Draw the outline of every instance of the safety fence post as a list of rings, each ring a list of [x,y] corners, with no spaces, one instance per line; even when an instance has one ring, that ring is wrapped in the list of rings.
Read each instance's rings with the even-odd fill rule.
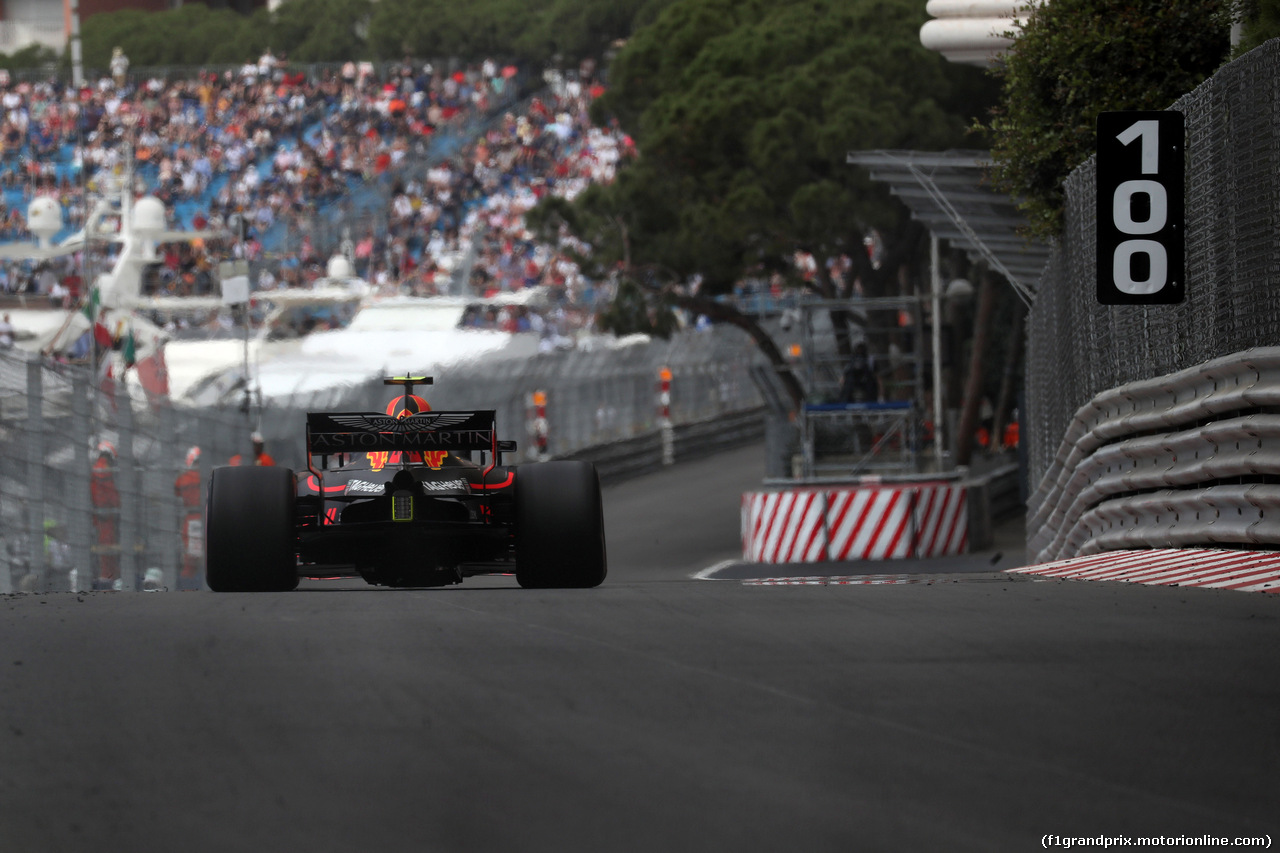
[[[45,479],[45,429],[43,413],[43,366],[39,358],[27,362],[27,480],[26,513],[28,573],[33,584],[31,591],[44,591],[46,578],[44,545]]]
[[[147,576],[144,582],[144,589],[158,580],[160,589],[178,590],[179,569],[182,560],[180,527],[182,523],[182,510],[176,502],[158,502],[155,507],[166,506],[167,512],[148,513],[151,542],[159,537],[159,547],[149,549],[149,553],[160,558],[161,566],[147,566]],[[163,473],[161,484],[175,483],[182,464],[179,460],[183,458],[177,442],[176,415],[172,406],[166,401],[154,410],[157,423],[160,452],[158,464]],[[164,492],[163,497],[168,499],[168,494]]]
[[[670,392],[672,373],[668,367],[663,366],[659,372],[660,383],[659,404],[659,424],[661,432],[662,450],[662,465],[670,465],[674,463],[674,433],[670,413],[670,405],[671,399]]]
[[[546,413],[546,402],[547,396],[545,391],[539,390],[532,393],[532,403],[534,412],[533,423],[533,430],[535,439],[536,461],[546,461],[548,457],[548,423]]]
[[[73,373],[71,388],[73,476],[69,478],[71,492],[67,499],[73,513],[69,531],[73,570],[69,586],[71,592],[90,591],[95,574],[92,553],[92,511],[90,492],[92,421],[90,409],[92,388],[89,374],[86,370]]]
[[[126,380],[123,376],[114,387],[118,421],[117,465],[116,469],[117,485],[120,497],[118,546],[119,552],[119,574],[120,588],[125,591],[136,591],[138,587],[141,534],[138,523],[142,517],[142,472],[135,450],[136,423]]]

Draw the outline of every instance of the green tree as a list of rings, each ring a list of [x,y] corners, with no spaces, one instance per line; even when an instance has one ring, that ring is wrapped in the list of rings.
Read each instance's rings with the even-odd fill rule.
[[[0,68],[9,69],[20,69],[37,68],[48,65],[56,65],[59,58],[57,51],[49,47],[37,43],[21,48],[10,55],[0,54]]]
[[[1104,111],[1165,109],[1213,73],[1228,56],[1233,0],[1054,0],[1036,7],[996,73],[1002,84],[1002,99],[986,125],[991,135],[995,178],[1001,188],[1019,199],[1034,234],[1047,239],[1061,232],[1064,178],[1096,151],[1096,115]]]
[[[291,0],[282,4],[271,16],[268,29],[271,41],[267,46],[277,53],[287,53],[290,60],[303,62],[340,61],[373,58],[363,33],[370,20],[373,3],[369,0]]]
[[[213,54],[225,45],[237,45],[236,61],[257,57],[254,48],[261,49],[253,35],[250,19],[229,10],[211,10],[203,4],[188,4],[165,13],[128,10],[90,16],[82,26],[82,54],[85,67],[106,72],[114,48],[120,46],[129,59],[132,67],[163,65],[188,65],[208,62]]]
[[[617,120],[634,135],[641,157],[622,169],[615,184],[586,191],[570,206],[551,203],[533,219],[548,237],[562,222],[592,246],[597,265],[606,270],[621,264],[622,275],[658,291],[675,293],[674,303],[744,327],[768,353],[759,329],[709,298],[728,293],[745,275],[781,273],[799,285],[792,260],[797,251],[811,252],[819,260],[846,252],[859,265],[858,278],[869,295],[896,292],[900,274],[919,259],[923,231],[865,173],[846,164],[848,150],[884,148],[944,149],[964,144],[966,124],[993,101],[994,89],[978,69],[952,65],[920,45],[918,33],[926,11],[914,0],[675,0],[650,25],[637,30],[610,67],[611,91],[592,107],[596,121]],[[863,250],[863,238],[872,225],[889,235],[890,262],[874,269]],[[820,262],[813,288],[828,298],[850,295],[836,288]],[[702,282],[696,296],[680,286],[695,276]],[[798,385],[788,385],[798,403]]]
[[[237,63],[255,59],[267,48],[298,61],[344,61],[354,59],[395,59],[407,55],[423,57],[456,57],[470,62],[489,57],[545,63],[557,60],[570,65],[587,56],[603,58],[614,41],[629,36],[637,24],[652,21],[669,0],[478,0],[462,4],[440,0],[289,0],[272,13],[263,8],[246,15],[227,8],[212,10],[200,3],[190,3],[166,12],[123,11],[91,15],[81,28],[84,62],[90,68],[105,69],[114,47],[122,47],[134,67],[169,64]]]
[[[1257,47],[1267,40],[1280,36],[1280,0],[1242,0],[1241,15],[1243,23],[1241,39],[1235,53],[1240,54]]]
[[[363,32],[370,16],[371,0],[291,0],[272,13],[262,8],[247,16],[228,9],[212,10],[202,3],[190,3],[164,13],[130,10],[92,15],[82,26],[82,48],[85,67],[106,71],[114,47],[122,47],[133,68],[160,65],[197,65],[209,63],[236,63],[255,60],[268,48],[277,54],[286,53],[296,61],[338,61],[367,58],[370,54]]]
[[[859,256],[866,228],[901,223],[903,209],[844,159],[850,149],[891,148],[942,149],[964,143],[967,113],[951,108],[955,80],[979,81],[980,71],[952,66],[920,45],[918,33],[925,11],[913,0],[834,0],[738,3],[727,0],[681,0],[631,40],[611,69],[612,89],[595,107],[597,120],[613,114],[632,131],[643,156],[635,167],[654,181],[662,174],[684,179],[681,196],[666,200],[672,215],[659,219],[668,233],[662,244],[665,264],[683,274],[701,274],[713,292],[726,292],[745,270],[761,265],[769,271],[790,271],[789,259],[797,249],[824,256],[846,251]],[[820,274],[819,289],[829,293],[829,284]]]
[[[383,59],[409,55],[424,57],[458,57],[474,61],[489,56],[540,63],[558,60],[569,64],[587,56],[602,58],[615,40],[629,36],[638,22],[650,21],[669,0],[475,0],[465,5],[439,0],[381,0],[375,6],[369,23],[369,44]]]
[[[515,42],[516,56],[534,61],[545,61],[560,57],[567,61],[574,61],[589,56],[599,59],[605,56],[613,42],[630,36],[638,25],[655,18],[659,10],[669,4],[670,0],[617,0],[613,3],[596,0],[552,0],[544,11],[533,19],[530,26]]]
[[[470,59],[510,55],[516,41],[531,25],[532,19],[548,5],[548,0],[484,0],[463,4],[439,0],[380,0],[374,7],[369,25],[369,43],[374,52],[382,58],[397,58],[406,55],[431,58],[456,57]]]

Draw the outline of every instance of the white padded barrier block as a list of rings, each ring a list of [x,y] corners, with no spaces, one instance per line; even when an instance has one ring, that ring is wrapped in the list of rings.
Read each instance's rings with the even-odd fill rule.
[[[967,487],[949,481],[817,488],[811,487],[744,493],[742,500],[743,560],[765,563],[810,563],[814,562],[880,560],[965,554],[968,544]]]

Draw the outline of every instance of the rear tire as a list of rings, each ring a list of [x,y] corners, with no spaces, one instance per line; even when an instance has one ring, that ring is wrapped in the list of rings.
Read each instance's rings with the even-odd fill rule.
[[[212,471],[206,513],[206,582],[216,592],[261,592],[294,590],[298,584],[295,521],[295,479],[291,469],[275,467],[221,467]]]
[[[576,461],[554,461],[517,467],[515,481],[515,511],[516,575],[519,585],[526,588],[587,588],[601,585],[607,574],[607,564],[601,492],[597,473],[592,463]]]

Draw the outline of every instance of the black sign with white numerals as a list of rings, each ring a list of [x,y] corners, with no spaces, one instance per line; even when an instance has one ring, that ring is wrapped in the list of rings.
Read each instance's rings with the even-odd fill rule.
[[[1100,112],[1097,121],[1097,222],[1098,269],[1097,298],[1101,304],[1114,305],[1175,304],[1185,300],[1184,257],[1184,153],[1185,119],[1183,113],[1172,111]]]

